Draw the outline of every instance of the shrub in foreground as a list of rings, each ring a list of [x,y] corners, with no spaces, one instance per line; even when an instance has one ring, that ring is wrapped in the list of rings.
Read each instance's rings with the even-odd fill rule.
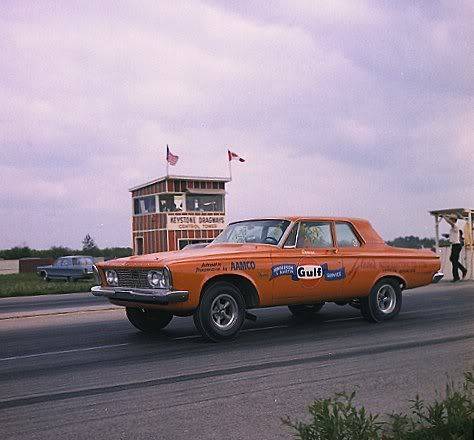
[[[451,381],[447,384],[444,397],[427,404],[418,395],[411,403],[409,413],[404,413],[386,415],[385,421],[381,421],[381,416],[368,413],[363,406],[359,408],[354,404],[355,393],[338,393],[332,398],[316,400],[309,406],[310,422],[293,421],[289,417],[283,418],[283,423],[294,431],[295,437],[302,440],[472,440],[474,431],[474,402],[473,398],[474,384],[474,379],[472,371],[464,374],[464,382],[457,386]]]

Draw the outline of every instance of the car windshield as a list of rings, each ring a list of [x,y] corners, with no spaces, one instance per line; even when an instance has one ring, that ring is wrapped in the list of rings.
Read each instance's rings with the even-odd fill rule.
[[[253,220],[249,221],[244,221],[231,224],[212,242],[214,243],[255,243],[277,245],[288,226],[290,222],[286,220]]]

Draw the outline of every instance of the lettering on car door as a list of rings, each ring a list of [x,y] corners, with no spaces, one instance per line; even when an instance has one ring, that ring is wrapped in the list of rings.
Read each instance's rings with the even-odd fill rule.
[[[271,276],[274,288],[274,304],[284,303],[286,299],[298,298],[304,301],[312,302],[324,299],[337,298],[342,295],[342,282],[345,277],[345,271],[340,257],[334,244],[332,222],[327,221],[302,220],[296,224],[283,248],[278,250],[273,254]]]

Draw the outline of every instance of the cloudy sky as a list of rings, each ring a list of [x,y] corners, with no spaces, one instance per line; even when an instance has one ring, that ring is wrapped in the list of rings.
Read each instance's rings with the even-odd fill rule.
[[[128,188],[165,174],[165,144],[181,158],[173,174],[226,176],[228,146],[247,160],[233,165],[234,180],[228,187],[228,220],[267,215],[290,214],[331,214],[367,217],[387,240],[399,235],[433,235],[433,222],[427,210],[451,207],[474,207],[474,3],[470,1],[391,1],[295,0],[268,2],[235,0],[231,1],[19,1],[3,0],[0,10],[0,248],[24,244],[40,249],[59,244],[79,248],[84,235],[89,232],[100,246],[130,245],[131,202]]]

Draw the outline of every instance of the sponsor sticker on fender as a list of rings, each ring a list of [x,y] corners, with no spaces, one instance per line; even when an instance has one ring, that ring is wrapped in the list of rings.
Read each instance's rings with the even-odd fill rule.
[[[208,272],[221,271],[222,269],[222,263],[220,262],[205,262],[195,269],[196,273],[204,272]]]
[[[295,264],[281,264],[272,267],[270,280],[278,277],[290,275],[293,281],[297,281],[301,279],[316,279],[323,278],[328,281],[333,281],[345,278],[345,269],[344,267],[333,270],[329,270],[327,263],[322,264],[324,265],[308,265],[298,266]]]
[[[256,265],[254,261],[232,261],[231,264],[231,270],[252,270],[256,268]]]

